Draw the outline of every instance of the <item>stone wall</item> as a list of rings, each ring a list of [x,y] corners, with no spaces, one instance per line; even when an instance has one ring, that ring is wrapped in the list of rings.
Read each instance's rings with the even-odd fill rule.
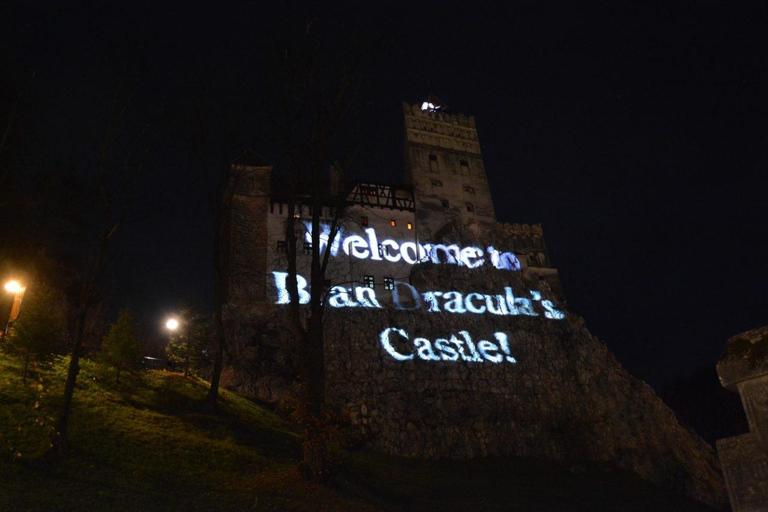
[[[729,339],[717,366],[717,370],[723,386],[740,394],[749,425],[749,432],[742,435],[717,441],[717,449],[724,472],[733,512],[755,512],[768,510],[768,326],[742,333]]]
[[[395,311],[358,311],[328,315],[327,365],[328,398],[375,449],[391,454],[427,458],[468,458],[492,455],[517,455],[571,461],[596,461],[635,471],[639,476],[675,488],[705,503],[722,504],[724,489],[712,448],[691,431],[684,429],[648,385],[628,375],[605,346],[587,331],[582,319],[571,314],[562,322],[530,317],[449,316]],[[422,336],[432,340],[465,330],[477,338],[491,339],[494,331],[508,332],[516,364],[499,364],[412,360],[397,361],[381,348],[377,334],[390,325],[403,329],[412,337]]]
[[[341,421],[373,448],[386,453],[419,458],[467,458],[497,455],[518,455],[574,462],[593,461],[626,469],[714,506],[723,504],[726,494],[713,449],[693,432],[683,427],[647,384],[628,375],[603,343],[589,333],[581,318],[568,311],[561,321],[545,317],[539,303],[536,316],[438,313],[426,310],[404,311],[388,306],[381,309],[347,308],[326,311],[327,401]],[[232,384],[268,399],[291,401],[291,360],[294,349],[281,322],[285,310],[264,302],[250,318],[233,311],[230,317],[233,347],[255,347],[249,363],[246,349],[241,350]],[[407,360],[398,362],[382,345],[379,334],[389,326],[404,330],[410,338],[446,338],[465,330],[475,339],[492,339],[495,332],[507,333],[516,363]],[[451,289],[463,292],[503,293],[505,285],[514,289],[516,295],[531,297],[531,290],[540,291],[543,299],[558,301],[547,280],[533,273],[491,269],[481,271],[450,265],[416,265],[410,279],[418,291]],[[495,227],[457,225],[444,231],[449,238],[472,243],[473,239],[485,239],[489,243],[504,243],[505,230]]]

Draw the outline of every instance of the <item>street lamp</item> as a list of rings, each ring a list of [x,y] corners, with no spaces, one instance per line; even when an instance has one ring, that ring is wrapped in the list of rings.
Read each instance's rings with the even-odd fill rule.
[[[23,298],[26,287],[15,280],[11,280],[5,283],[4,288],[7,292],[14,294],[13,304],[2,336],[4,337],[8,330],[8,326],[17,318],[20,312],[21,303]]]
[[[184,378],[187,379],[189,372],[189,361],[190,357],[189,350],[189,340],[187,337],[186,342],[185,358]],[[179,321],[175,318],[171,318],[166,321],[166,328],[172,333],[178,330],[180,326]],[[180,338],[183,340],[185,338]]]
[[[13,293],[18,293],[24,290],[24,288],[18,281],[12,280],[6,283],[4,287],[6,291]]]

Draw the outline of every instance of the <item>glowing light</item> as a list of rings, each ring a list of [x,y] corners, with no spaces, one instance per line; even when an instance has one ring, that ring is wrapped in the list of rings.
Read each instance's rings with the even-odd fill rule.
[[[11,280],[4,285],[5,290],[11,293],[19,293],[24,290],[24,288],[18,281],[12,280]]]
[[[177,330],[179,326],[179,323],[177,319],[173,318],[167,320],[166,324],[166,328],[172,331]]]

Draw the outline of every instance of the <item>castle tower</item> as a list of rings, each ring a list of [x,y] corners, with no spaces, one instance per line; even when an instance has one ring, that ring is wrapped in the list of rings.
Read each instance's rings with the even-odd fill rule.
[[[405,123],[405,182],[414,187],[419,235],[422,240],[427,240],[449,220],[460,219],[464,225],[470,222],[495,222],[496,218],[482,159],[474,118],[448,113],[443,105],[437,98],[430,96],[429,100],[421,105],[403,104]]]

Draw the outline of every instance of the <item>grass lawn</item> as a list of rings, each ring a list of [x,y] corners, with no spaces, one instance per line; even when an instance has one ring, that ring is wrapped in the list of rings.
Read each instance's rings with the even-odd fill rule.
[[[144,372],[125,379],[116,390],[113,375],[92,362],[83,361],[70,428],[72,455],[56,463],[42,458],[63,387],[67,358],[60,358],[50,367],[33,371],[26,387],[22,383],[19,363],[0,352],[0,511],[106,510],[305,510],[332,511],[399,510],[654,510],[710,510],[642,480],[629,473],[587,470],[577,475],[551,463],[509,458],[468,461],[421,461],[385,456],[367,451],[337,453],[340,463],[335,479],[327,488],[305,483],[295,469],[300,456],[300,441],[291,423],[237,393],[222,391],[220,413],[206,414],[199,405],[207,390],[207,383],[197,379],[184,380],[181,375],[159,371]]]

